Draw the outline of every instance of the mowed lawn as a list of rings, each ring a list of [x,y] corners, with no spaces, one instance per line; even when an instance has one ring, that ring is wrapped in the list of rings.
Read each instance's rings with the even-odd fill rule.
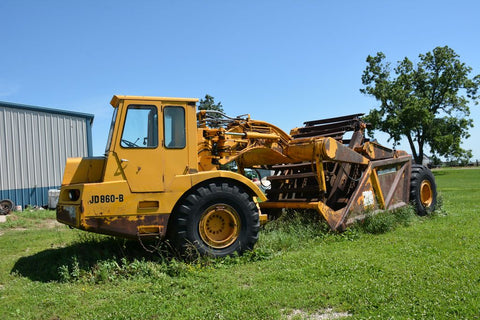
[[[351,319],[377,318],[382,319],[474,319],[480,317],[480,169],[446,169],[434,171],[443,204],[442,210],[431,217],[412,219],[408,226],[399,226],[385,233],[371,234],[357,227],[342,234],[333,234],[325,231],[322,223],[307,224],[301,221],[286,222],[280,228],[266,227],[254,252],[242,257],[215,260],[207,259],[186,263],[163,256],[144,254],[137,243],[124,242],[101,236],[91,236],[83,232],[52,224],[47,218],[55,216],[53,212],[43,213],[32,221],[24,214],[0,228],[0,319],[314,319],[340,317]]]

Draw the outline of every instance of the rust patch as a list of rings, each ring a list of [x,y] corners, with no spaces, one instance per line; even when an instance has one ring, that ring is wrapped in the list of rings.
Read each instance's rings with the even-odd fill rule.
[[[166,227],[168,223],[169,214],[156,215],[142,215],[130,216],[102,217],[101,218],[89,217],[85,219],[85,224],[82,229],[94,232],[133,239],[137,239],[138,228],[144,226],[159,226],[159,234],[153,235],[152,236],[160,235],[160,237],[164,237],[166,232]]]
[[[76,224],[76,219],[73,215],[73,218],[68,211],[63,208],[65,207],[61,206],[58,206],[56,211],[56,215],[57,221],[70,225],[75,226]]]

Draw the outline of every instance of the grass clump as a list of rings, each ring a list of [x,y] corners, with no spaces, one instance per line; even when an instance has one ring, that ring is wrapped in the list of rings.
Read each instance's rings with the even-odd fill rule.
[[[13,211],[6,216],[6,222],[0,224],[0,229],[25,228],[40,228],[45,226],[46,221],[50,221],[56,219],[56,214],[54,210],[47,210],[28,207],[22,211]]]
[[[406,227],[419,220],[426,219],[438,216],[443,216],[447,214],[443,206],[443,197],[438,194],[437,200],[437,204],[434,211],[430,212],[425,217],[419,217],[416,213],[414,207],[410,205],[393,210],[373,212],[368,212],[364,220],[357,223],[355,227],[366,233],[375,234],[380,234],[392,231],[400,226]]]
[[[415,213],[413,208],[409,206],[390,211],[382,211],[375,213],[367,213],[365,219],[357,224],[359,229],[366,233],[376,234],[380,234],[389,232],[393,230],[398,226],[406,226],[410,225],[412,221],[416,218]]]
[[[309,242],[324,238],[331,232],[327,224],[316,211],[308,211],[285,210],[280,217],[266,224],[261,232],[259,242],[256,246],[270,252],[276,252],[302,248],[305,242]]]
[[[64,282],[105,283],[121,280],[131,280],[143,278],[158,279],[166,278],[167,275],[172,276],[179,276],[181,272],[181,268],[172,267],[175,263],[165,264],[150,261],[134,259],[130,261],[125,257],[118,259],[116,257],[99,261],[90,267],[81,266],[78,256],[73,256],[70,263],[64,264],[59,267],[59,281]]]
[[[137,241],[120,239],[112,237],[87,233],[81,233],[73,245],[60,252],[58,257],[50,259],[58,262],[45,267],[45,272],[50,269],[49,279],[54,281],[76,283],[113,283],[123,280],[146,279],[159,279],[185,277],[191,274],[197,274],[208,270],[229,268],[235,265],[239,265],[266,260],[272,258],[272,252],[265,248],[257,248],[242,255],[236,255],[219,258],[215,258],[207,256],[191,256],[187,259],[179,257],[171,250],[166,242],[160,242],[156,244],[141,244]],[[17,265],[17,269],[24,273],[26,268],[32,265],[32,261],[20,261],[23,263]],[[145,251],[143,245],[154,250],[150,252]]]
[[[421,218],[416,215],[414,208],[411,206],[406,206],[394,210],[386,211],[381,211],[374,213],[368,212],[364,220],[359,222],[356,226],[358,228],[362,231],[366,233],[373,234],[381,234],[393,231],[399,226],[406,227],[410,226],[414,222]]]

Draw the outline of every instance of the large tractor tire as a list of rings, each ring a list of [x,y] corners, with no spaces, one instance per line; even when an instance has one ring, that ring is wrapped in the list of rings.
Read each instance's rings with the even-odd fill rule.
[[[7,199],[0,201],[0,215],[5,215],[9,214],[12,209],[13,209],[14,205],[14,204],[11,200]]]
[[[195,188],[186,196],[176,208],[170,219],[167,231],[167,238],[175,249],[186,258],[193,258],[206,255],[216,257],[222,257],[236,253],[241,254],[246,250],[251,250],[257,241],[260,226],[259,219],[259,211],[251,196],[248,195],[242,187],[230,182],[221,183],[217,182]]]
[[[423,216],[435,210],[437,202],[437,196],[436,185],[434,177],[431,171],[423,165],[413,164],[412,167],[411,177],[410,196],[410,200],[414,207],[418,215]]]

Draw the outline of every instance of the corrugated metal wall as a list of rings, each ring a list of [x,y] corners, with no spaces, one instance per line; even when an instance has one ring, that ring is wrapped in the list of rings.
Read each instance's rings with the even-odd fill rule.
[[[0,199],[12,199],[16,205],[34,205],[43,206],[48,203],[48,189],[56,188],[60,186],[67,157],[88,157],[89,148],[88,141],[90,125],[87,118],[19,108],[7,107],[0,105]]]

